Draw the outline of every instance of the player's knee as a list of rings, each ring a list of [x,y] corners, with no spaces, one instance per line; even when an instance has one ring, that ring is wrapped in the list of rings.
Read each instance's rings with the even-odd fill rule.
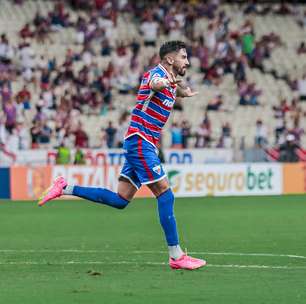
[[[167,192],[169,189],[172,192],[166,179],[165,179],[158,182],[151,184],[148,185],[148,186],[156,198],[157,198],[163,195],[163,193]]]

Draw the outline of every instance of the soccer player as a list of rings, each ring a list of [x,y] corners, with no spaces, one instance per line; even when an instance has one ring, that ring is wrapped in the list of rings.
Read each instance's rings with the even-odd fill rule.
[[[157,199],[160,222],[164,232],[169,251],[169,266],[174,269],[195,269],[206,265],[206,261],[188,256],[180,247],[174,211],[174,196],[158,155],[156,146],[159,140],[162,129],[168,118],[175,101],[176,96],[185,97],[191,97],[197,94],[188,87],[184,86],[177,76],[184,76],[189,63],[187,56],[185,43],[178,41],[167,41],[160,48],[160,56],[161,62],[143,75],[137,97],[137,103],[132,112],[130,124],[125,136],[123,150],[126,159],[120,174],[117,194],[105,188],[84,187],[73,185],[68,185],[63,177],[57,178],[49,189],[39,202],[40,206],[53,199],[65,195],[72,195],[120,209],[125,208],[133,198],[138,189],[143,185],[147,185]]]

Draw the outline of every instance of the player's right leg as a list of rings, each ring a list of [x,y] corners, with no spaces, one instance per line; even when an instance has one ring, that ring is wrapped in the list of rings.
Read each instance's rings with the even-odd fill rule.
[[[126,141],[126,145],[128,149],[126,156],[127,161],[133,165],[133,171],[137,176],[139,181],[149,187],[152,192],[157,199],[160,223],[163,229],[169,252],[169,263],[172,268],[179,269],[194,269],[202,267],[207,263],[204,260],[191,257],[186,255],[182,250],[179,243],[179,238],[177,230],[176,219],[174,213],[174,196],[169,184],[167,177],[160,160],[154,147],[149,143],[139,136],[135,136]]]
[[[46,203],[51,200],[59,197],[63,195],[71,195],[86,199],[95,202],[107,205],[118,209],[122,209],[126,207],[131,200],[132,200],[140,185],[138,178],[134,174],[132,169],[128,162],[126,161],[123,167],[121,175],[119,179],[118,189],[116,193],[105,188],[91,187],[85,187],[74,185],[68,185],[66,181],[63,177],[58,177],[50,188],[46,190],[40,199],[38,205],[42,206]]]
[[[168,245],[169,253],[169,264],[171,268],[176,269],[186,269],[191,270],[196,269],[202,267],[206,265],[206,261],[201,259],[196,258],[189,256],[185,253],[182,250],[179,243],[179,239],[177,230],[176,219],[174,213],[174,201],[175,199],[167,178],[165,178],[151,183],[147,183],[147,185],[150,189],[157,199],[158,203],[158,208],[160,223],[163,229],[166,240]]]

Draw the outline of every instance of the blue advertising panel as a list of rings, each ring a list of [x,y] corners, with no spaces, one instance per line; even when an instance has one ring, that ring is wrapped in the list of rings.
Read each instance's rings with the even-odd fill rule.
[[[10,197],[10,168],[0,168],[0,199],[9,199]]]

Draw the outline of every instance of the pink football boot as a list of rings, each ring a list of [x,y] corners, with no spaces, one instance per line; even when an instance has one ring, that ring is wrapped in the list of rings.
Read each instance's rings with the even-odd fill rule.
[[[178,259],[169,258],[169,264],[172,269],[182,269],[193,270],[202,267],[206,265],[206,261],[204,260],[191,257],[185,254],[183,256]]]
[[[68,185],[67,184],[66,180],[61,176],[54,180],[53,185],[44,192],[40,198],[38,204],[40,206],[42,206],[49,201],[56,198],[61,196],[63,193],[63,188]]]

